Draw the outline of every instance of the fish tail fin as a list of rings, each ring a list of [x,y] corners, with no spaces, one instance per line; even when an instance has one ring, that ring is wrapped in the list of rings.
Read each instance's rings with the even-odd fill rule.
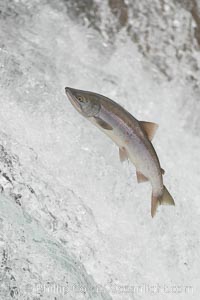
[[[164,185],[163,193],[161,199],[160,198],[161,205],[166,205],[164,204],[171,205],[175,205],[174,199],[172,197],[165,186]]]
[[[158,205],[162,204],[160,202],[160,197],[155,196],[152,192],[151,207],[151,213],[152,219],[155,215],[157,210]]]
[[[156,213],[158,205],[175,205],[174,199],[172,197],[165,186],[164,185],[163,191],[161,196],[157,196],[152,193],[151,208],[151,216],[154,217]]]

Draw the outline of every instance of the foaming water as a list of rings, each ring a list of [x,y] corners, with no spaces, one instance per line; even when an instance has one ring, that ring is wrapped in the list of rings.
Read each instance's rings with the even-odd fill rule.
[[[158,293],[158,299],[175,299],[171,286],[182,286],[181,292],[176,294],[176,299],[188,299],[188,293],[194,296],[198,295],[197,279],[199,272],[199,262],[195,259],[199,254],[199,190],[200,186],[199,143],[199,136],[195,135],[190,119],[192,114],[197,119],[197,113],[194,105],[193,112],[188,113],[188,106],[185,101],[193,101],[194,91],[186,86],[185,80],[179,75],[169,83],[149,61],[144,58],[123,30],[119,34],[114,46],[104,45],[98,33],[71,21],[63,7],[57,9],[46,4],[36,7],[27,7],[29,13],[22,11],[18,21],[12,16],[7,19],[1,19],[0,37],[5,44],[0,50],[1,75],[0,110],[1,179],[0,186],[4,195],[1,199],[1,221],[3,232],[1,248],[11,259],[3,266],[2,275],[7,265],[11,269],[10,274],[16,274],[15,285],[24,300],[27,295],[41,296],[49,300],[49,295],[44,287],[47,282],[58,285],[60,281],[69,286],[76,285],[76,293],[71,287],[68,299],[149,299],[149,294]],[[161,207],[153,221],[150,216],[150,206],[151,190],[149,184],[137,185],[134,166],[128,164],[120,165],[117,147],[105,136],[77,113],[66,98],[64,91],[65,86],[101,93],[118,102],[132,113],[137,119],[156,122],[160,125],[153,142],[163,167],[166,172],[164,178],[165,184],[175,199],[176,207]],[[21,250],[26,262],[27,276],[22,276],[23,268]],[[5,299],[11,299],[6,288],[2,292]],[[8,287],[12,277],[6,275],[6,283]],[[12,244],[17,252],[11,251],[7,244]],[[191,286],[189,292],[184,290],[184,286]],[[152,292],[151,286],[157,286],[156,292]],[[37,290],[37,284],[42,284],[41,290]],[[31,285],[31,290],[26,288],[27,283]],[[70,266],[62,260],[70,262]],[[17,226],[13,230],[13,223]],[[167,287],[171,290],[167,294]]]

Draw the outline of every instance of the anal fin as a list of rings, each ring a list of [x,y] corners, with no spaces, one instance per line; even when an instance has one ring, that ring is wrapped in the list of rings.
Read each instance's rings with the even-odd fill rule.
[[[138,183],[140,183],[148,181],[148,178],[140,172],[138,171],[136,171],[137,179]]]

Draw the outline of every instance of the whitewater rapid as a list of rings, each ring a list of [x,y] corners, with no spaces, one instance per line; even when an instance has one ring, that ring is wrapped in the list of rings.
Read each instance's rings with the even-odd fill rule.
[[[199,203],[200,177],[199,150],[199,131],[195,129],[194,120],[198,119],[198,111],[193,104],[195,92],[182,75],[182,69],[177,70],[177,75],[169,82],[150,61],[143,56],[124,30],[118,33],[114,46],[102,41],[100,35],[95,31],[69,18],[69,12],[62,7],[45,3],[35,6],[24,2],[22,8],[16,3],[16,13],[1,19],[0,35],[1,41],[0,50],[0,189],[2,193],[0,197],[0,248],[1,260],[0,279],[2,300],[12,299],[13,295],[18,299],[55,299],[134,299],[148,299],[152,295],[157,299],[198,299],[199,291],[199,231],[200,207]],[[176,207],[160,207],[156,216],[152,221],[150,214],[151,189],[149,184],[137,184],[134,166],[127,163],[122,165],[119,160],[117,147],[99,131],[77,113],[66,98],[64,91],[65,86],[92,91],[105,95],[121,104],[139,120],[158,122],[159,128],[153,141],[162,166],[166,172],[164,176],[165,184],[175,199]]]

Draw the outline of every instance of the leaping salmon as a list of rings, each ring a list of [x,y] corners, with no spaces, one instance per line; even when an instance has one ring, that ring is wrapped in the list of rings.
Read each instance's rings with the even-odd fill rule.
[[[77,111],[112,139],[116,143],[119,148],[119,155],[121,162],[122,162],[128,159],[135,165],[137,178],[138,183],[150,181],[152,187],[151,210],[151,216],[154,217],[158,206],[164,204],[175,205],[175,202],[163,183],[163,178],[164,170],[161,168],[159,160],[155,150],[151,142],[154,135],[158,127],[155,123],[140,121],[135,118],[121,106],[112,100],[102,95],[91,92],[66,87],[65,91],[68,98]]]

